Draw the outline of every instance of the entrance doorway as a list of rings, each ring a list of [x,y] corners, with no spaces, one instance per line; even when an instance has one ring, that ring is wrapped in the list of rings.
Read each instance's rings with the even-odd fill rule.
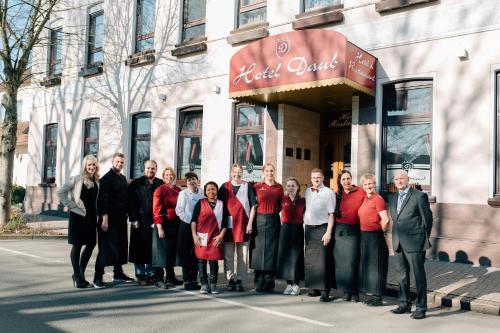
[[[347,110],[322,112],[321,117],[320,148],[320,167],[325,171],[325,186],[329,186],[335,193],[338,189],[337,178],[342,169],[346,169],[350,170],[351,166],[351,125],[352,115],[351,110]]]

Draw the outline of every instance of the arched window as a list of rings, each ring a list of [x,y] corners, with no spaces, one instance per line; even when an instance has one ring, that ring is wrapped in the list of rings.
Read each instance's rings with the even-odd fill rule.
[[[195,172],[201,178],[202,148],[202,137],[203,115],[203,110],[201,106],[183,108],[180,112],[179,123],[179,140],[178,163],[177,171],[178,171],[179,178],[183,178],[184,174],[188,172]]]
[[[99,128],[100,122],[99,118],[89,118],[91,119],[86,119],[84,123],[84,127],[83,156],[85,156],[89,154],[93,155],[98,159],[99,143]]]
[[[133,115],[132,120],[131,150],[131,169],[130,178],[133,179],[141,177],[144,172],[144,161],[150,159],[151,131],[151,112],[144,112]]]

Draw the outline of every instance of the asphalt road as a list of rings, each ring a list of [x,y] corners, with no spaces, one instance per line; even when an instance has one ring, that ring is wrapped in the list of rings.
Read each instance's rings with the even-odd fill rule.
[[[451,332],[498,332],[500,317],[434,307],[430,307],[427,319],[419,321],[413,320],[407,315],[395,315],[390,312],[397,302],[394,298],[385,298],[386,305],[378,308],[370,308],[360,303],[344,302],[340,300],[325,304],[305,295],[307,290],[303,288],[301,296],[284,296],[278,293],[267,295],[258,295],[251,291],[251,280],[246,283],[247,291],[240,293],[224,292],[216,296],[205,296],[179,289],[162,290],[151,286],[139,287],[135,283],[123,284],[109,284],[107,288],[78,290],[72,287],[69,254],[70,246],[64,240],[0,240],[0,333],[15,332],[168,332],[324,332],[420,332],[434,330],[440,333]],[[92,278],[94,258],[90,261],[88,279]],[[133,265],[124,266],[126,274],[133,275]],[[111,281],[112,268],[108,268],[105,280]],[[221,289],[227,281],[220,275],[219,284]],[[276,290],[284,288],[281,283]]]

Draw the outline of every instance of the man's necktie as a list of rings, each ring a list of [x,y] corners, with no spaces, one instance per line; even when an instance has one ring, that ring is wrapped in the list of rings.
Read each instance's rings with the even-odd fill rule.
[[[405,192],[399,192],[397,206],[397,212],[399,215],[402,205],[402,204],[404,200],[404,198],[406,194]]]

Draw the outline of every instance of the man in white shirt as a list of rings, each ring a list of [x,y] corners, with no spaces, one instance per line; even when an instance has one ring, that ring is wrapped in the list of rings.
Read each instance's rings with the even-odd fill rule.
[[[311,172],[311,180],[312,186],[305,191],[306,209],[304,218],[305,230],[305,285],[311,290],[308,295],[313,297],[320,296],[320,302],[328,302],[332,300],[329,295],[330,290],[333,284],[334,275],[333,266],[333,251],[331,242],[336,201],[334,192],[323,184],[324,178],[322,169],[313,169]]]

